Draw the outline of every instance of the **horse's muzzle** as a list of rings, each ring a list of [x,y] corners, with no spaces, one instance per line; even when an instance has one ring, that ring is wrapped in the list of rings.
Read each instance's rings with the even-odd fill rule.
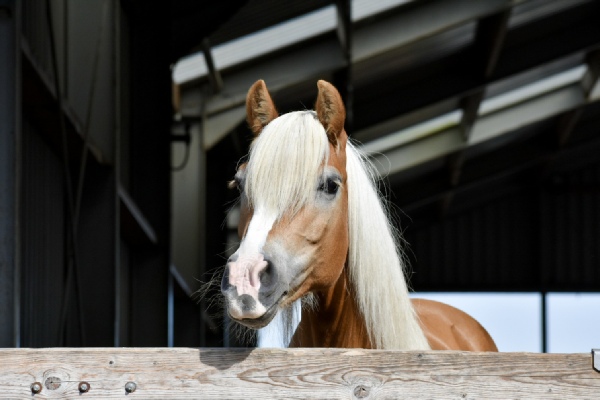
[[[260,328],[269,323],[276,313],[280,296],[276,296],[276,286],[275,270],[270,262],[260,255],[252,258],[245,257],[241,258],[232,257],[225,268],[221,284],[221,290],[226,300],[228,312],[232,319],[253,328]]]

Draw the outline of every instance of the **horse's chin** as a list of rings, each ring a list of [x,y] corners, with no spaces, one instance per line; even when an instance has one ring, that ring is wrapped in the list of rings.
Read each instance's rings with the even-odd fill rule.
[[[230,318],[234,321],[248,328],[257,330],[263,328],[269,324],[273,319],[277,313],[279,304],[275,303],[261,316],[257,318],[245,318],[239,319],[235,318],[230,315]]]

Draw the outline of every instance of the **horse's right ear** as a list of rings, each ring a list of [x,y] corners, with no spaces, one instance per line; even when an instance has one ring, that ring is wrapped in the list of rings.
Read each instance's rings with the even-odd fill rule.
[[[278,117],[278,113],[265,84],[264,80],[257,80],[248,91],[246,100],[247,122],[255,137],[259,135],[263,128],[274,119]]]

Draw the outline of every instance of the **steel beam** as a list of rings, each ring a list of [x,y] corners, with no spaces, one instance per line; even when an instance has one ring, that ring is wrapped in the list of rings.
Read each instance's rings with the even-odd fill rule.
[[[208,151],[222,139],[226,136],[237,126],[244,121],[246,114],[246,108],[242,105],[214,115],[206,119],[203,129],[202,139],[203,143],[204,151]]]
[[[209,39],[205,38],[202,42],[201,46],[203,51],[205,60],[208,70],[208,76],[214,93],[217,93],[221,91],[223,86],[223,82],[219,71],[216,67],[213,59],[212,52]]]
[[[503,0],[494,0],[474,2],[467,0],[450,0],[446,1],[428,2],[399,14],[392,14],[388,17],[378,20],[377,24],[366,25],[355,32],[353,46],[353,62],[359,62],[396,48],[410,44],[439,33],[461,24],[510,8],[514,2]]]
[[[588,54],[586,62],[588,66],[588,69],[583,79],[583,88],[588,99],[597,98],[600,94],[600,48]]]
[[[492,76],[495,70],[501,50],[503,46],[511,11],[506,9],[498,13],[481,19],[478,23],[476,32],[475,45],[477,51],[481,54],[482,60],[482,76],[486,79]]]
[[[480,19],[477,24],[474,48],[475,52],[481,60],[480,70],[482,79],[486,82],[492,75],[495,69],[498,59],[506,34],[508,22],[511,12],[507,9],[487,17]],[[484,88],[480,88],[464,97],[461,101],[461,107],[463,111],[461,122],[461,126],[464,139],[468,141],[473,127],[478,117],[479,108],[484,97],[485,92]],[[465,153],[462,151],[449,158],[448,164],[449,176],[449,183],[451,187],[455,187],[459,183],[465,161]],[[451,206],[454,196],[453,194],[449,194],[440,202],[440,211],[442,219],[447,214]]]
[[[513,2],[506,0],[494,0],[474,3],[468,0],[449,0],[444,2],[429,2],[420,7],[405,13],[392,15],[375,24],[368,24],[353,31],[351,43],[351,58],[353,64],[368,60],[384,52],[410,44],[463,23],[509,8]],[[221,71],[225,85],[223,91],[209,100],[206,111],[209,116],[227,109],[243,104],[247,90],[257,78],[265,79],[271,91],[276,91],[318,77],[346,66],[345,52],[340,50],[338,39],[332,36],[294,50],[271,57],[264,57],[245,68],[236,72]],[[182,116],[187,117],[198,117],[199,104],[204,100],[202,90],[195,85],[182,90]]]
[[[352,17],[351,13],[352,7],[350,0],[336,0],[337,20],[337,34],[344,57],[345,61],[345,67],[337,73],[337,78],[333,84],[336,84],[345,102],[346,114],[346,118],[345,127],[348,134],[352,134],[354,117],[353,114],[354,90],[353,86],[352,71],[353,67],[352,62],[352,50],[353,34]]]
[[[13,0],[0,0],[0,311],[0,347],[18,347],[20,334],[20,285],[19,244],[19,200],[20,108],[20,83],[19,24],[18,3]]]
[[[577,83],[556,91],[545,94],[514,106],[480,118],[474,125],[472,134],[468,142],[464,141],[459,128],[452,128],[421,140],[416,141],[386,152],[381,156],[376,157],[379,172],[383,174],[395,174],[431,160],[439,158],[460,150],[499,138],[505,134],[541,120],[569,111],[586,104],[586,100],[582,89]]]
[[[479,119],[474,126],[472,134],[469,141],[469,145],[474,145],[492,139],[519,128],[575,108],[584,104],[585,100],[583,92],[578,84],[574,84],[561,89],[540,96],[512,107],[507,108]]]

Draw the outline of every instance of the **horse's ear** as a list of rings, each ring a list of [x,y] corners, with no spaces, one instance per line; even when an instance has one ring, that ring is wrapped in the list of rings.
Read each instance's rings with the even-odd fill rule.
[[[315,109],[319,120],[324,127],[327,133],[329,141],[336,146],[340,134],[344,129],[344,125],[346,114],[344,105],[338,90],[331,84],[323,80],[319,80],[317,84],[318,88],[318,94],[315,106]]]
[[[264,80],[257,80],[248,91],[246,100],[247,122],[255,137],[259,135],[263,128],[274,119],[278,117],[278,113],[265,84]]]

